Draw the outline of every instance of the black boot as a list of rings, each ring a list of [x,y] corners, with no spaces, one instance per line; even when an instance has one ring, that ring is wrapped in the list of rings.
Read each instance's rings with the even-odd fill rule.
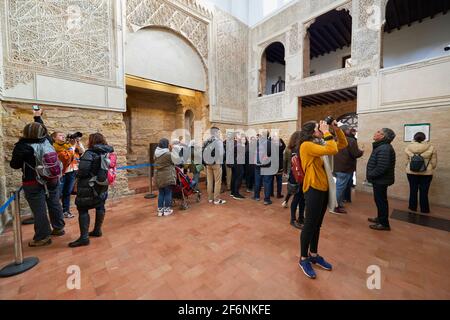
[[[96,212],[96,214],[94,230],[91,232],[89,234],[90,237],[102,237],[102,233],[101,229],[105,216],[105,212]]]
[[[89,230],[90,218],[89,213],[85,213],[87,214],[79,214],[79,216],[80,238],[73,242],[69,243],[69,247],[73,247],[72,248],[76,247],[85,246],[89,245]]]

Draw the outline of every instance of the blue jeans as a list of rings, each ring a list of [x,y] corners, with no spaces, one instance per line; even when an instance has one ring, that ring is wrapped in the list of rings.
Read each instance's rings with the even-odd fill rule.
[[[158,207],[159,209],[164,208],[168,208],[172,207],[172,189],[169,185],[168,187],[160,188],[159,187],[158,202]]]
[[[353,172],[352,175],[352,179],[349,180],[347,187],[344,194],[344,200],[351,202],[352,198],[353,179],[354,174]]]
[[[61,181],[60,187],[62,200],[62,204],[63,212],[70,212],[70,202],[71,194],[73,190],[75,183],[76,179],[77,171],[73,171],[67,173],[62,176]]]
[[[195,190],[197,190],[198,192],[199,188],[199,185],[200,173],[194,173],[193,176],[193,181],[195,184]]]
[[[274,179],[276,180],[277,186],[277,196],[283,195],[282,194],[282,174],[278,174],[273,176],[271,183],[271,195],[273,196],[275,188],[274,187]]]
[[[60,230],[64,229],[65,224],[60,199],[60,191],[59,184],[53,185],[48,184],[47,186],[49,195],[47,198],[44,186],[37,184],[39,185],[25,186],[23,188],[25,197],[30,207],[34,217],[34,226],[35,234],[33,239],[37,241],[42,240],[50,236],[51,232],[50,224],[55,229]],[[47,208],[48,210],[48,215],[50,218],[50,223],[47,216]]]
[[[353,173],[349,173],[337,172],[335,173],[336,177],[336,192],[337,202],[340,207],[342,207],[344,198],[345,192],[348,186],[349,182],[353,177]]]
[[[261,175],[261,167],[257,166],[255,168],[255,179],[254,194],[254,198],[259,200],[260,196],[261,187],[263,184],[264,188],[264,201],[270,201],[271,191],[272,191],[271,184],[272,180],[273,182],[273,176],[271,175],[267,175],[265,176]]]

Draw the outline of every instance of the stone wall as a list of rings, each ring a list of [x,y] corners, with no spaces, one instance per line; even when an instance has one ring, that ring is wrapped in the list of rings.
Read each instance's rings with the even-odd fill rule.
[[[450,145],[448,142],[448,132],[442,128],[447,128],[450,121],[450,105],[443,107],[426,108],[420,109],[372,113],[359,115],[359,127],[364,129],[359,131],[358,136],[358,142],[365,145],[366,152],[358,163],[357,177],[359,190],[370,191],[372,190],[362,184],[366,177],[366,165],[370,156],[373,133],[384,126],[392,129],[396,132],[397,136],[393,144],[397,154],[396,177],[396,183],[389,190],[389,196],[406,200],[409,198],[409,186],[405,172],[406,164],[406,157],[404,151],[408,143],[404,143],[404,124],[415,123],[431,123],[431,142],[436,148],[438,155],[438,166],[434,176],[430,191],[430,200],[431,204],[450,207],[448,200],[450,193],[450,188],[448,182],[450,179],[450,162],[447,160],[450,156]]]
[[[127,128],[128,152],[127,161],[128,165],[133,165],[147,163],[149,162],[149,143],[157,143],[162,138],[169,138],[177,125],[177,96],[155,92],[151,94],[143,92],[128,91],[127,106],[127,112],[124,117]],[[142,169],[131,172],[135,174],[146,174],[148,170]]]
[[[0,147],[0,206],[6,201],[7,197],[6,179],[5,168],[5,155],[3,145],[4,138],[3,131],[3,115],[4,111],[2,103],[0,101],[0,142],[1,140]],[[0,234],[1,234],[6,224],[10,219],[10,215],[6,214],[0,215]]]
[[[345,114],[349,113],[353,113],[357,111],[357,104],[356,99],[352,101],[344,102],[310,107],[302,108],[301,113],[301,118],[299,123],[303,124],[309,121],[313,120],[317,121],[325,119],[326,117],[330,115],[336,119]]]
[[[185,113],[189,110],[194,113],[195,129],[193,139],[198,140],[202,139],[196,136],[198,132],[202,132],[204,128],[208,128],[209,124],[208,117],[208,110],[205,105],[205,96],[201,93],[196,93],[195,97],[185,96],[181,96],[153,91],[128,91],[128,98],[127,100],[128,110],[124,117],[127,128],[128,140],[128,154],[127,161],[128,165],[148,163],[149,159],[149,143],[158,143],[161,138],[166,138],[170,140],[177,139],[185,134],[180,130],[185,129]],[[129,170],[133,174],[143,175],[147,174],[147,169]],[[189,140],[189,137],[185,137],[184,140]]]
[[[84,134],[83,143],[87,146],[88,134],[98,132],[104,134],[109,144],[113,146],[118,156],[118,166],[125,165],[127,152],[126,147],[126,132],[121,112],[100,111],[72,108],[49,106],[42,105],[44,111],[43,118],[45,124],[51,133],[56,130],[69,133],[79,131]],[[2,145],[4,151],[0,163],[0,169],[3,163],[5,170],[6,186],[7,190],[11,190],[21,185],[21,170],[12,170],[9,166],[14,145],[18,140],[22,133],[23,127],[28,123],[33,121],[33,117],[31,104],[10,102],[1,102],[4,109],[2,133],[3,134]],[[116,185],[112,190],[110,197],[125,195],[129,193],[127,177],[123,171],[119,171]]]

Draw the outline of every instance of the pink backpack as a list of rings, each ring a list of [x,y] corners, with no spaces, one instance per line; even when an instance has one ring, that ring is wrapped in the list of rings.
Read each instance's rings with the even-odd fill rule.
[[[98,172],[96,176],[90,180],[100,185],[105,186],[111,186],[115,184],[116,177],[117,173],[117,154],[113,152],[111,153],[105,153],[100,156],[101,165]]]

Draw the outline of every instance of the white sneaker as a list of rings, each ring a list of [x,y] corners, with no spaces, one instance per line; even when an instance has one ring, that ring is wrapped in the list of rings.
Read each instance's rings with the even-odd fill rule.
[[[164,216],[169,216],[173,214],[173,209],[169,208],[165,208],[164,211]]]
[[[215,203],[213,204],[217,205],[221,205],[226,203],[226,201],[224,200],[218,200],[213,202]]]
[[[63,214],[64,218],[69,219],[75,218],[75,215],[71,214],[73,213],[68,212],[64,212]]]
[[[158,208],[158,217],[160,217],[164,216],[164,208]]]
[[[212,200],[208,200],[208,201],[211,205],[214,201]]]
[[[282,206],[282,207],[287,208],[288,208],[288,202],[287,201],[283,201]]]

